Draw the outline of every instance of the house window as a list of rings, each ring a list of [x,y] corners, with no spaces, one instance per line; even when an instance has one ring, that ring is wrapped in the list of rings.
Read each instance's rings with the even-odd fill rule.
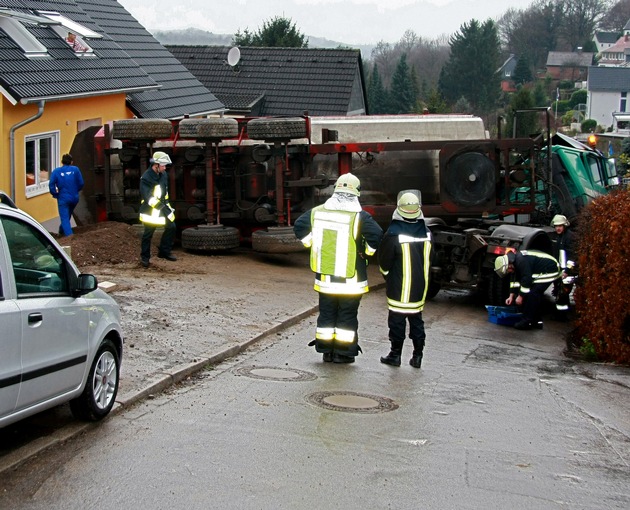
[[[0,27],[14,42],[20,46],[26,57],[31,58],[37,58],[48,57],[47,49],[16,19],[10,17],[0,16]]]
[[[45,133],[25,137],[25,160],[26,164],[25,173],[26,193],[27,199],[48,192],[48,181],[51,173],[59,160],[59,131],[55,132]]]
[[[620,102],[620,106],[619,111],[622,112],[626,112],[627,102],[627,92],[622,92],[621,95]]]
[[[93,56],[93,50],[86,41],[86,38],[97,39],[102,38],[102,35],[56,12],[52,11],[47,11],[39,10],[38,14],[60,24],[51,26],[52,30],[54,31],[69,44],[77,55],[82,56]]]

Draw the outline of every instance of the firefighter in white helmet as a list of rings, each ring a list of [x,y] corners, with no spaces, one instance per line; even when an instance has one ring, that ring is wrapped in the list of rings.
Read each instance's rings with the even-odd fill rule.
[[[563,215],[555,215],[552,220],[550,225],[554,227],[557,236],[556,243],[556,249],[557,259],[562,270],[562,279],[555,282],[554,287],[554,295],[556,298],[557,319],[561,320],[566,320],[570,305],[570,297],[577,274],[577,263],[575,253],[576,238],[573,232],[570,228],[570,221]]]
[[[322,353],[324,362],[352,363],[361,350],[358,341],[358,310],[363,293],[368,293],[367,268],[368,261],[366,257],[374,254],[382,237],[382,230],[369,213],[363,211],[359,202],[360,180],[348,172],[337,179],[332,196],[325,203],[306,212],[297,219],[294,226],[295,234],[310,251],[310,266],[315,275],[314,289],[319,293],[319,315],[317,321],[315,340],[308,345],[315,345],[316,351]]]
[[[421,367],[426,336],[422,314],[429,285],[429,280],[432,244],[431,233],[425,223],[421,208],[420,190],[404,190],[398,194],[397,207],[392,216],[392,222],[385,233],[377,252],[379,268],[386,281],[386,293],[389,312],[388,319],[390,350],[388,355],[380,358],[381,363],[400,367],[403,344],[406,337],[406,323],[409,322],[409,336],[413,343],[413,354],[408,364],[416,368]]]
[[[177,261],[176,257],[171,253],[175,234],[175,217],[174,210],[169,203],[168,186],[168,176],[166,172],[166,166],[172,164],[169,155],[161,151],[156,151],[150,160],[150,166],[141,177],[140,186],[141,204],[139,210],[139,219],[144,225],[144,231],[141,243],[141,262],[143,267],[149,267],[151,252],[151,242],[156,228],[163,227],[164,231],[158,249],[158,257],[171,261]]]
[[[550,285],[561,276],[561,271],[557,260],[549,254],[535,250],[523,250],[518,252],[510,252],[496,258],[494,267],[498,277],[504,277],[509,273],[512,278],[510,284],[510,294],[504,303],[509,306],[513,304],[522,306],[523,318],[513,326],[517,329],[528,330],[534,328],[542,329],[542,301],[544,293]]]

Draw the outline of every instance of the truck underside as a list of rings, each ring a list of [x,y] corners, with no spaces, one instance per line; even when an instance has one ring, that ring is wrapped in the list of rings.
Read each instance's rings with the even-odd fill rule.
[[[332,186],[339,175],[351,171],[362,181],[361,204],[385,229],[389,223],[399,190],[416,188],[422,191],[422,210],[434,236],[434,256],[430,294],[435,295],[440,288],[457,287],[482,290],[489,304],[496,304],[506,294],[505,282],[497,281],[492,270],[494,258],[510,249],[535,248],[552,252],[551,229],[522,224],[535,221],[547,225],[560,204],[566,208],[571,200],[552,200],[554,179],[550,146],[544,136],[507,139],[487,139],[481,118],[465,115],[404,115],[361,117],[312,117],[233,119],[224,118],[184,119],[178,123],[160,119],[128,119],[78,135],[71,152],[93,156],[89,161],[76,161],[87,170],[84,207],[75,212],[78,224],[109,220],[138,222],[140,176],[148,167],[153,150],[167,151],[173,163],[169,171],[170,202],[174,206],[182,248],[204,252],[231,249],[246,241],[258,252],[285,253],[304,249],[291,230],[292,221],[301,213],[326,200],[332,194]]]

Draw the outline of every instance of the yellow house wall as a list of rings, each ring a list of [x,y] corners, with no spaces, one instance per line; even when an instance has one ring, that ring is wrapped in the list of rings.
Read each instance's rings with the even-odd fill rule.
[[[43,115],[38,119],[16,130],[14,134],[15,176],[15,197],[16,205],[27,212],[41,223],[50,222],[58,218],[57,203],[47,191],[47,186],[36,196],[26,197],[26,165],[25,136],[58,131],[60,144],[58,151],[59,159],[53,167],[61,166],[60,160],[62,155],[69,152],[78,130],[79,122],[98,119],[101,125],[118,119],[131,118],[126,106],[124,93],[114,95],[46,102],[44,106]],[[0,129],[2,136],[0,162],[0,189],[11,195],[10,129],[16,124],[37,114],[38,104],[24,105],[13,105],[2,96],[0,108]]]

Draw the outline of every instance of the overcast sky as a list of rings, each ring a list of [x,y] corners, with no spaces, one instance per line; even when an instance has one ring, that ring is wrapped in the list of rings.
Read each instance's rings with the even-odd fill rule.
[[[459,30],[462,24],[474,19],[484,21],[489,18],[496,19],[509,8],[527,8],[534,0],[325,0],[185,0],[181,3],[170,0],[118,0],[148,31],[196,28],[219,34],[233,34],[239,30],[249,29],[252,33],[259,29],[263,22],[277,16],[283,16],[291,19],[303,35],[320,37],[348,44],[372,44],[382,41],[394,43],[400,39],[406,30],[410,29],[423,38],[432,39],[444,34],[450,35]]]

